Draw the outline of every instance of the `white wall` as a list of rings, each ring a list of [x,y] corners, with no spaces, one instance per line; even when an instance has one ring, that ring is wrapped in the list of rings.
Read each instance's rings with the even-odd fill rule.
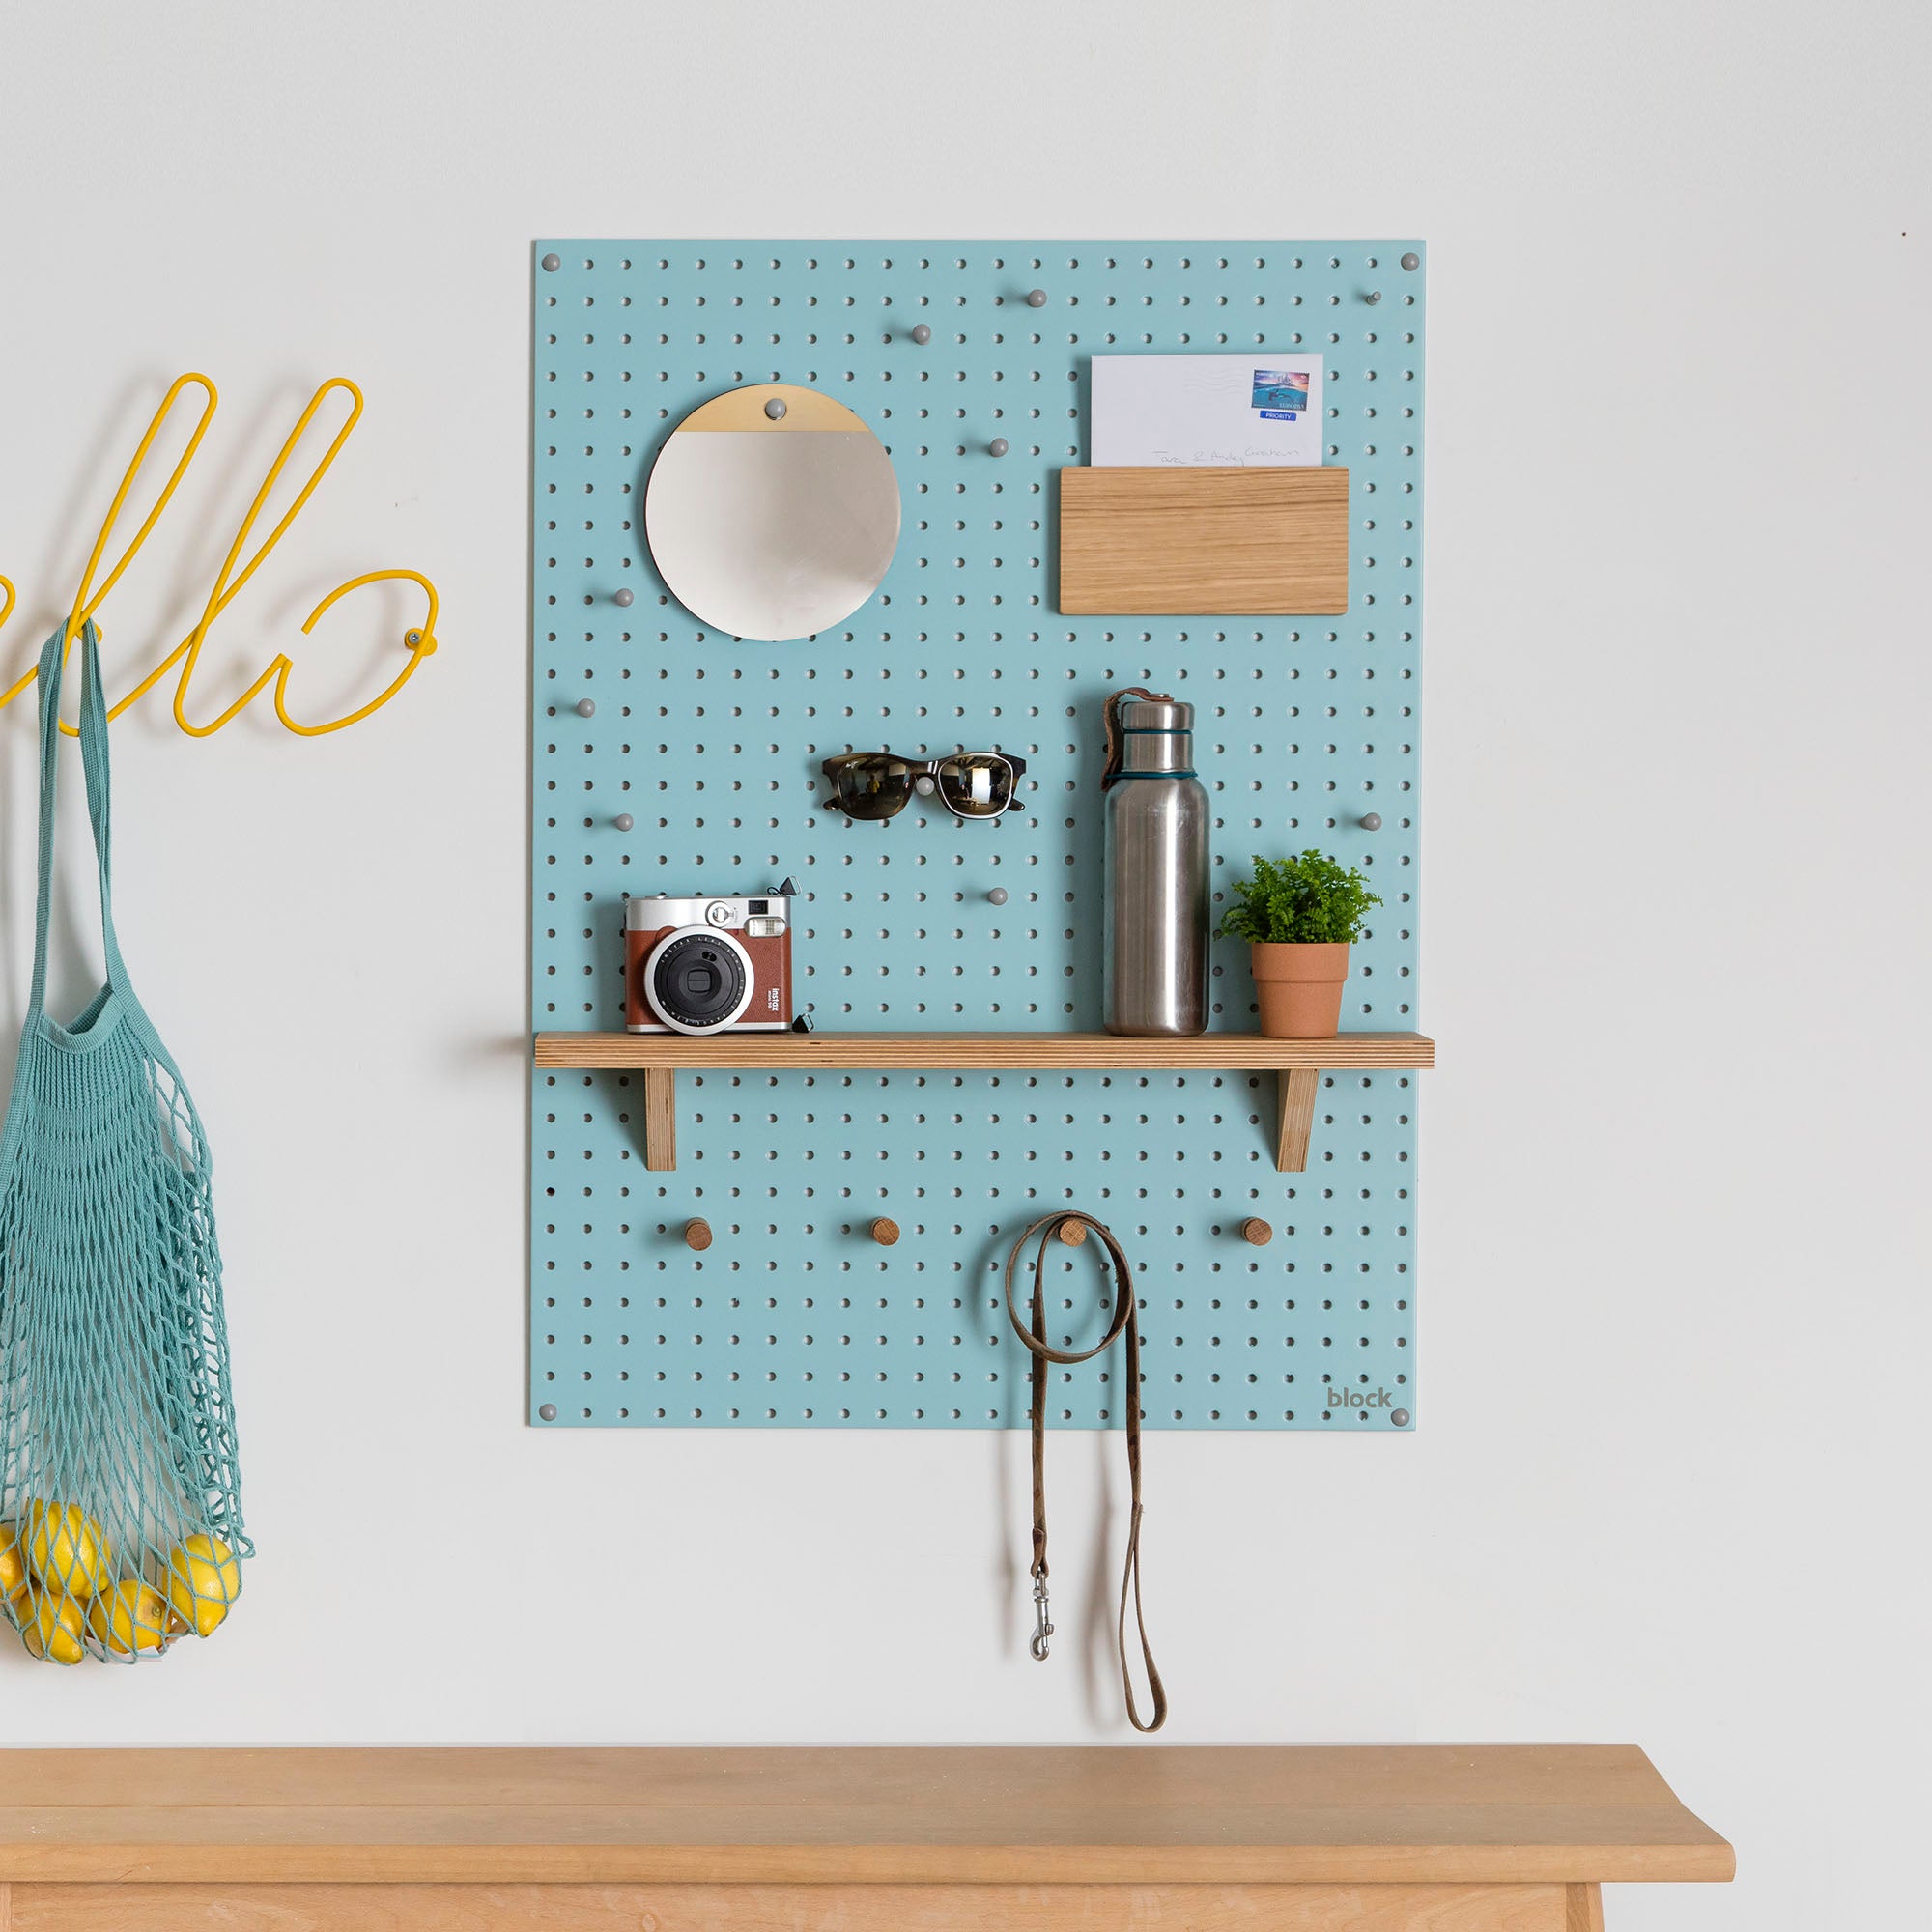
[[[1736,1888],[1614,1897],[1621,1932],[1907,1923],[1926,1781],[1923,1151],[1926,278],[1925,11],[1911,0],[1381,5],[507,3],[14,10],[0,43],[0,565],[23,589],[0,660],[17,669],[66,603],[113,464],[168,376],[206,368],[228,396],[194,497],[230,520],[307,386],[339,370],[367,387],[366,424],[295,538],[210,644],[211,696],[266,661],[321,591],[359,568],[413,564],[442,586],[444,650],[375,723],[305,745],[254,719],[192,746],[152,702],[117,730],[123,930],[142,989],[189,1073],[214,1140],[257,1562],[242,1613],[156,1669],[59,1673],[0,1656],[0,1741],[53,1744],[242,1741],[1122,1740],[1101,1614],[1115,1557],[1076,1526],[1119,1503],[1118,1441],[1059,1443],[1061,1572],[1093,1626],[1044,1671],[1023,1655],[1024,1443],[985,1435],[529,1433],[523,1414],[527,250],[532,235],[1427,236],[1432,243],[1426,1012],[1443,1060],[1423,1103],[1424,1429],[1413,1437],[1155,1437],[1147,1585],[1180,1740],[1635,1739],[1741,1850]],[[232,524],[185,518],[103,612],[116,667],[187,629]],[[0,719],[5,1013],[18,1012],[31,907],[30,724],[24,704]],[[394,663],[352,605],[329,650],[351,671]]]

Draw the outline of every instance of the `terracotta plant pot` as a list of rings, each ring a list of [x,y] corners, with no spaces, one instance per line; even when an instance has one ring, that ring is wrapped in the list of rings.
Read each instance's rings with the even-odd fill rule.
[[[1342,943],[1252,943],[1251,962],[1259,1002],[1261,1034],[1270,1037],[1329,1038],[1338,1033],[1343,990],[1349,973],[1350,944]]]

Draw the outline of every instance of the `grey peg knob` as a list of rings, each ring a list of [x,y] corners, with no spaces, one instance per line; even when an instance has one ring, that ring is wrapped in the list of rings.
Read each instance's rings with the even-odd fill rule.
[[[635,592],[628,587],[620,589],[613,593],[612,602],[620,608],[629,608],[635,603]]]
[[[1372,832],[1379,831],[1383,823],[1381,815],[1378,812],[1371,811],[1362,815],[1358,822],[1362,830]]]
[[[1413,271],[1420,267],[1420,256],[1413,252],[1406,252],[1401,258],[1401,266],[1405,270]]]
[[[995,458],[1001,458],[1008,454],[1009,449],[1009,440],[1003,437],[999,437],[992,440],[988,446],[988,453]]]
[[[558,255],[553,252],[545,255],[540,262],[544,270],[554,272],[560,269],[560,259]]]
[[[986,896],[989,903],[995,906],[1002,906],[1009,902],[1009,894],[1006,888],[996,887],[989,890]]]
[[[556,1420],[558,1411],[554,1404],[547,1403],[540,1407],[538,1412],[540,1419],[547,1422]]]
[[[1027,305],[1034,308],[1039,308],[1046,305],[1048,298],[1046,292],[1041,289],[1033,289],[1026,297]]]
[[[1410,1412],[1405,1408],[1397,1408],[1390,1411],[1390,1420],[1393,1426],[1399,1429],[1406,1428],[1410,1421]]]
[[[924,323],[921,323],[914,326],[910,332],[912,341],[922,346],[930,343],[932,332],[930,326]]]
[[[764,412],[769,419],[778,420],[783,418],[787,412],[787,405],[781,397],[772,397],[764,404]]]
[[[587,719],[595,714],[595,702],[587,697],[578,701],[575,708],[578,715]]]
[[[621,833],[629,833],[634,827],[634,819],[632,814],[627,812],[617,814],[612,821],[613,827]]]
[[[1381,292],[1374,291],[1366,294],[1363,300],[1369,305],[1378,304],[1382,298]]]

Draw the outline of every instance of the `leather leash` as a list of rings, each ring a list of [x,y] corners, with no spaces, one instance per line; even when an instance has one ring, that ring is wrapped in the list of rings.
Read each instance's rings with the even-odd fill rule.
[[[1135,1729],[1148,1734],[1162,1728],[1168,1713],[1167,1698],[1147,1634],[1141,1591],[1140,1536],[1143,1516],[1141,1437],[1140,1353],[1136,1296],[1131,1265],[1110,1230],[1082,1211],[1066,1209],[1040,1219],[1022,1235],[1010,1253],[1005,1275],[1006,1303],[1014,1330],[1033,1356],[1030,1409],[1033,1489],[1032,1569],[1037,1626],[1030,1647],[1036,1660],[1044,1661],[1054,1627],[1048,1619],[1048,1576],[1044,1458],[1049,1365],[1076,1365],[1100,1355],[1125,1334],[1125,1441],[1130,1483],[1131,1514],[1118,1614],[1117,1641],[1127,1717]],[[1092,1348],[1078,1351],[1056,1350],[1047,1340],[1044,1283],[1046,1255],[1064,1227],[1076,1226],[1093,1233],[1107,1249],[1114,1271],[1114,1308],[1105,1336]],[[1151,1722],[1141,1721],[1128,1664],[1126,1620],[1130,1593],[1152,1706]],[[1027,1242],[1040,1240],[1035,1260],[1030,1326],[1022,1321],[1014,1299],[1014,1277]]]

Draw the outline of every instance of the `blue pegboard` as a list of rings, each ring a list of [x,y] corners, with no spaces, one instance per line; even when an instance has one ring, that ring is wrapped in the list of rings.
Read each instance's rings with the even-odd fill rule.
[[[625,895],[757,892],[791,873],[804,893],[794,949],[800,997],[823,1030],[1098,1029],[1101,703],[1122,684],[1168,690],[1197,705],[1197,763],[1214,800],[1216,881],[1264,853],[1316,844],[1364,867],[1386,902],[1355,954],[1344,1028],[1414,1029],[1424,280],[1421,242],[545,242],[535,244],[533,1024],[540,1030],[622,1028]],[[1274,1171],[1271,1076],[1235,1073],[681,1073],[678,1169],[644,1168],[641,1077],[541,1069],[533,1075],[531,1413],[547,1426],[1025,1426],[1029,1359],[1006,1326],[999,1270],[1023,1227],[1065,1203],[1107,1221],[1140,1266],[1150,1427],[1403,1429],[1414,1416],[1414,1089],[1405,1073],[1324,1077],[1306,1174]],[[1350,469],[1350,609],[1346,618],[1066,618],[1054,610],[1055,471],[1083,461],[1087,358],[1095,352],[1254,349],[1323,353],[1329,461]],[[900,549],[876,597],[813,641],[747,644],[710,632],[668,595],[641,537],[642,492],[661,440],[701,400],[766,381],[823,388],[869,422],[892,454],[905,504]],[[1026,812],[969,827],[918,804],[885,826],[820,810],[819,759],[836,751],[905,751],[1000,747],[1027,757]],[[1057,1424],[1098,1427],[1118,1420],[1117,1361],[1060,1372]],[[1091,1249],[1064,1261],[1064,1333],[1091,1339],[1108,1290]],[[1217,941],[1215,1028],[1255,1027],[1243,948]],[[1264,1249],[1238,1236],[1251,1214],[1278,1229]],[[717,1236],[701,1255],[681,1239],[694,1215]],[[889,1250],[867,1237],[878,1214],[904,1230]]]

